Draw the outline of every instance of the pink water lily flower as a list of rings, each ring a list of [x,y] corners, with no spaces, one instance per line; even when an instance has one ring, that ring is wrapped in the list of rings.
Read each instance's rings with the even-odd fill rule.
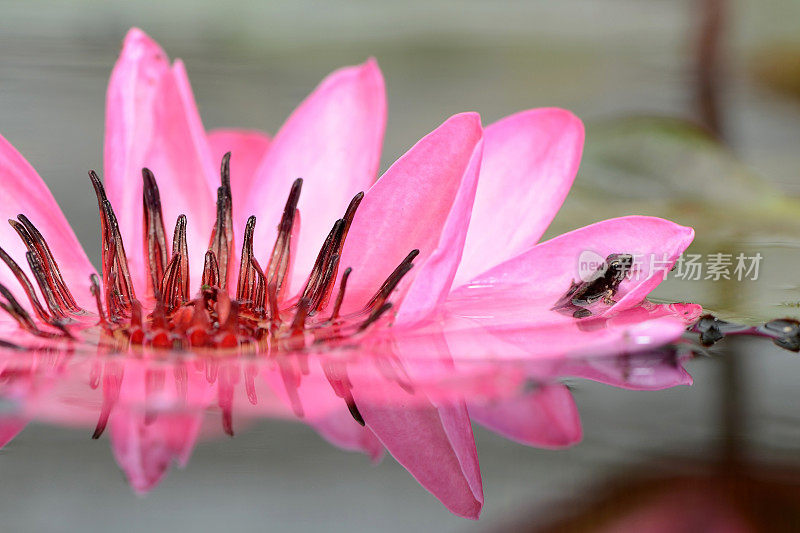
[[[182,61],[169,62],[161,48],[138,28],[127,35],[108,87],[103,179],[90,175],[101,219],[102,267],[98,276],[48,189],[30,165],[0,136],[0,209],[12,224],[0,229],[3,332],[12,321],[22,330],[13,334],[15,349],[46,341],[63,350],[130,353],[132,357],[235,356],[242,354],[284,361],[308,353],[357,353],[367,358],[387,342],[412,381],[424,381],[478,361],[551,359],[642,350],[674,340],[699,313],[698,306],[656,306],[644,300],[693,238],[693,230],[662,219],[634,216],[603,221],[538,243],[563,201],[578,170],[584,139],[583,123],[567,110],[547,108],[519,112],[484,128],[477,113],[455,114],[415,144],[376,180],[386,117],[384,80],[375,60],[333,72],[298,107],[273,138],[257,131],[204,130]],[[464,399],[419,392],[412,408],[404,409],[410,393],[402,387],[377,387],[376,365],[362,365],[337,382],[337,395],[320,395],[302,370],[275,374],[274,391],[305,412],[335,400],[335,408],[307,419],[323,436],[344,447],[376,455],[385,448],[454,513],[476,519],[483,504],[483,492],[469,416],[522,442],[558,446],[581,438],[575,422],[545,438],[532,435],[522,419],[507,425],[511,413],[542,412],[542,401],[571,410],[569,391],[556,387],[532,400],[478,407]],[[603,290],[580,283],[579,259],[586,251],[600,258],[633,257],[632,276],[600,279]],[[141,463],[141,456],[125,445],[116,454],[121,463]],[[167,456],[185,461],[185,446],[166,448]],[[658,257],[658,264],[637,258]]]

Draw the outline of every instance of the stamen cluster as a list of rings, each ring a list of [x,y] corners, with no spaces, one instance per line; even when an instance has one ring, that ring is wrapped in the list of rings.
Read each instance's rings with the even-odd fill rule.
[[[339,291],[332,300],[345,240],[364,193],[357,194],[350,202],[343,217],[336,221],[324,242],[301,295],[288,300],[285,295],[291,264],[293,240],[297,239],[298,204],[303,182],[298,178],[291,187],[268,263],[263,269],[253,254],[256,217],[252,216],[246,222],[234,294],[229,293],[234,262],[233,206],[230,182],[230,152],[222,158],[220,186],[217,191],[216,219],[205,256],[200,290],[191,297],[189,258],[186,233],[187,217],[181,213],[176,222],[170,249],[168,245],[156,178],[149,169],[143,168],[143,241],[146,276],[146,306],[136,295],[117,218],[96,172],[88,173],[97,197],[101,223],[102,279],[92,274],[90,281],[102,332],[101,341],[119,350],[137,346],[170,349],[219,349],[244,348],[259,353],[300,350],[310,344],[340,340],[358,334],[385,315],[392,305],[387,299],[411,267],[419,250],[413,250],[396,268],[368,302],[359,311],[343,315],[341,309],[351,269],[347,267],[339,278]],[[76,303],[41,232],[22,214],[10,222],[27,248],[26,259],[45,302],[43,306],[28,276],[1,247],[0,258],[13,272],[40,322],[51,327],[42,329],[6,287],[0,284],[0,306],[30,333],[42,338],[74,338],[75,326],[85,323],[90,314]]]

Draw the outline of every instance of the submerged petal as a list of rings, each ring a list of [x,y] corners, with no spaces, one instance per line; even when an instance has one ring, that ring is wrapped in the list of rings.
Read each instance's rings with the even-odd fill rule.
[[[78,305],[86,309],[94,309],[94,302],[88,290],[90,277],[95,271],[74,233],[48,188],[33,168],[6,139],[0,136],[0,196],[3,200],[0,206],[0,245],[23,270],[29,271],[25,257],[26,247],[14,230],[5,220],[16,218],[18,214],[24,214],[37,228],[46,240],[63,277]],[[0,282],[11,290],[21,302],[26,302],[15,276],[6,265],[0,263]],[[5,313],[0,313],[0,321],[8,318]],[[35,279],[28,274],[31,280]]]
[[[160,483],[174,463],[183,466],[187,464],[199,436],[205,410],[212,404],[217,387],[207,382],[203,373],[193,368],[188,370],[185,363],[178,361],[164,365],[154,364],[143,359],[127,358],[122,367],[106,366],[103,393],[106,398],[117,397],[108,407],[110,440],[116,461],[125,473],[131,487],[138,493],[148,492]],[[106,385],[116,390],[105,390]],[[114,380],[108,381],[113,376]]]
[[[20,417],[10,416],[5,416],[0,419],[0,450],[12,440],[26,427],[28,420]]]
[[[349,390],[349,381],[346,368],[343,364],[329,361],[327,367],[323,362],[326,356],[319,356],[320,360],[313,356],[312,361],[301,363],[290,358],[279,358],[275,366],[260,374],[275,396],[298,418],[312,427],[324,438],[331,443],[345,450],[363,452],[375,461],[379,460],[383,453],[383,447],[369,430],[355,422],[343,398],[337,395],[335,391]],[[337,377],[340,382],[334,383]]]
[[[400,464],[404,466],[415,479],[435,496],[452,512],[460,516],[477,519],[483,504],[483,491],[474,440],[466,407],[463,403],[456,403],[422,406],[419,399],[413,400],[413,405],[407,405],[406,392],[391,384],[387,384],[383,401],[360,400],[358,379],[366,379],[361,375],[354,379],[353,393],[360,412],[367,426]]]
[[[416,389],[418,383],[439,376],[455,376],[454,367],[442,335],[434,334],[415,339],[395,338],[393,342],[375,351],[370,361],[365,361],[351,372],[352,394],[364,422],[391,454],[416,479],[452,512],[468,518],[477,519],[483,506],[483,492],[481,474],[470,421],[465,402],[460,394],[432,395],[421,389]],[[413,359],[427,351],[427,358],[422,362]]]
[[[340,409],[325,417],[309,422],[320,435],[332,444],[345,450],[365,453],[375,462],[380,461],[384,454],[384,448],[372,431],[355,423],[351,414],[345,409]]]
[[[162,196],[169,199],[163,206],[165,223],[170,227],[181,213],[188,216],[187,236],[192,279],[200,280],[204,255],[214,221],[214,192],[219,179],[183,65],[179,60],[171,66],[164,51],[141,30],[132,29],[126,37],[121,54],[112,73],[107,93],[106,132],[104,155],[107,194],[117,213],[135,285],[143,287],[145,282],[144,253],[141,241],[143,232],[142,181],[142,168],[147,167],[153,171]]]
[[[110,425],[110,440],[116,461],[125,473],[131,487],[138,493],[146,493],[158,485],[166,475],[174,463],[186,464],[195,444],[201,426],[203,413],[167,414],[150,415],[143,413],[120,408],[113,413]]]
[[[575,360],[564,360],[556,369],[558,373],[562,375],[583,378],[621,388],[633,390],[660,390],[681,385],[692,385],[693,381],[691,376],[682,365],[680,359],[671,351],[667,350],[662,353],[623,354],[615,356],[579,359]]]
[[[550,448],[560,448],[575,444],[582,439],[582,429],[579,414],[571,393],[566,386],[559,384],[544,384],[529,393],[489,402],[470,402],[469,413],[472,419],[492,430],[512,440],[531,446]]]
[[[583,123],[569,111],[553,108],[526,110],[505,118],[485,128],[485,147],[473,212],[456,283],[468,281],[472,277],[532,246],[539,240],[565,199],[578,170],[584,141]]]
[[[655,306],[644,314],[641,307],[625,310],[610,318],[599,317],[577,320],[570,317],[532,312],[526,313],[523,307],[517,302],[498,296],[499,305],[506,303],[505,310],[489,315],[447,316],[445,335],[450,351],[457,362],[489,365],[502,361],[554,362],[567,357],[600,357],[623,353],[632,353],[656,348],[679,338],[685,330],[686,321],[681,318],[699,315],[695,310],[673,310],[665,306]],[[461,306],[462,311],[472,312],[465,306]]]
[[[481,151],[482,130],[479,116],[473,112],[453,116],[411,148],[367,192],[356,214],[345,245],[341,265],[353,268],[348,284],[344,309],[352,311],[364,304],[393,270],[412,249],[419,249],[420,253],[408,278],[415,280],[406,286],[413,299],[407,303],[409,315],[421,318],[443,299],[450,287],[462,249],[475,189],[475,179]]]
[[[255,176],[253,186],[247,198],[240,203],[246,215],[255,215],[259,221],[256,231],[256,241],[271,242],[282,213],[283,203],[295,179],[302,178],[305,186],[298,205],[304,219],[296,248],[297,253],[290,286],[291,295],[298,291],[310,272],[320,246],[333,224],[344,212],[351,198],[360,191],[366,190],[374,181],[378,168],[386,118],[386,103],[383,77],[376,62],[371,59],[361,65],[340,69],[328,76],[299,106],[277,133]]]

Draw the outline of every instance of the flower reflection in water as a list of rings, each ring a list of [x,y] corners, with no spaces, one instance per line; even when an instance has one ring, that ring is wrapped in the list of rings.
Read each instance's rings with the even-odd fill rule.
[[[7,442],[31,420],[87,428],[87,434],[107,433],[116,459],[134,490],[144,493],[160,483],[173,463],[185,466],[199,437],[227,434],[261,416],[296,419],[313,426],[325,439],[344,449],[361,451],[378,461],[387,448],[425,487],[439,487],[443,461],[453,461],[452,469],[473,466],[460,477],[446,480],[449,487],[457,487],[457,479],[481,487],[477,458],[464,457],[464,450],[475,451],[469,420],[454,417],[454,413],[468,412],[471,419],[522,444],[552,448],[568,446],[581,440],[581,427],[577,409],[562,378],[586,378],[624,388],[652,390],[692,383],[675,346],[651,350],[681,334],[682,327],[650,321],[643,326],[638,310],[615,316],[616,326],[589,329],[571,324],[556,328],[492,331],[474,327],[444,331],[416,330],[403,334],[391,329],[364,339],[357,345],[324,352],[308,350],[266,358],[252,355],[220,356],[146,350],[134,357],[111,353],[88,353],[66,345],[27,350],[4,348],[0,360],[0,389],[7,404],[0,431]],[[563,336],[575,343],[570,356],[542,349],[550,339]],[[343,398],[353,398],[364,426],[356,422]],[[459,500],[442,499],[459,513]],[[667,311],[655,306],[650,311],[654,317]],[[462,350],[473,344],[474,348],[451,356],[453,347]]]
[[[209,411],[220,411],[222,430],[230,435],[242,420],[266,416],[299,417],[335,445],[379,458],[386,450],[454,513],[476,519],[484,499],[470,418],[526,445],[567,447],[582,437],[578,416],[569,391],[558,381],[565,376],[582,376],[626,387],[659,388],[688,382],[675,357],[641,355],[676,340],[702,311],[691,304],[655,305],[645,299],[693,238],[693,230],[658,218],[635,216],[606,220],[538,243],[563,201],[578,170],[584,134],[580,120],[563,109],[536,109],[517,113],[484,128],[477,113],[456,114],[418,142],[376,181],[386,113],[383,77],[374,60],[334,72],[296,109],[273,140],[260,133],[232,130],[205,132],[181,61],[170,64],[159,46],[136,28],[128,34],[108,89],[104,181],[90,173],[100,210],[103,253],[98,277],[43,181],[10,143],[0,137],[0,191],[5,199],[1,215],[16,219],[0,231],[0,286],[3,396],[14,405],[4,416],[0,438],[6,442],[31,419],[93,426],[96,439],[108,431],[116,458],[136,491],[147,491],[160,481],[172,463],[186,464]],[[659,258],[633,262],[634,277],[608,275],[609,263],[581,283],[579,259],[585,251],[599,257]],[[176,221],[170,249],[164,221]],[[222,160],[220,177],[214,169],[214,160]]]

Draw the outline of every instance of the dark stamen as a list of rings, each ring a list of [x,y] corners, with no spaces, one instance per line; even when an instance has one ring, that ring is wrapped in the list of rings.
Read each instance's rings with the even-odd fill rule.
[[[347,267],[342,275],[340,283],[339,290],[337,296],[331,316],[329,320],[332,322],[336,320],[339,316],[339,314],[343,301],[346,289],[348,279],[352,271],[353,268]]]
[[[294,334],[302,334],[305,328],[305,324],[310,308],[310,299],[302,298],[298,301],[296,313],[289,330]]]
[[[406,274],[410,271],[413,266],[413,261],[419,254],[419,250],[416,249],[411,251],[389,276],[384,282],[381,287],[365,307],[365,311],[382,306],[392,292]]]
[[[107,328],[108,324],[101,299],[101,291],[99,279],[96,274],[90,274],[90,290],[95,299],[99,318],[99,322],[102,327]]]
[[[220,283],[219,276],[219,268],[216,256],[214,252],[208,249],[205,256],[203,275],[201,285],[205,287],[218,287]]]
[[[37,250],[46,267],[47,275],[59,298],[70,312],[75,313],[80,313],[83,311],[77,304],[63,279],[59,268],[45,239],[35,226],[23,214],[19,214],[18,219],[25,227],[35,242]]]
[[[0,258],[10,269],[22,287],[36,314],[42,321],[49,321],[51,317],[41,304],[28,277],[15,261],[0,247]]]
[[[2,309],[14,319],[23,329],[36,336],[48,338],[57,338],[61,336],[57,334],[43,331],[38,327],[29,314],[19,303],[10,291],[4,285],[0,284],[0,294],[6,299],[6,303],[0,302],[0,309]],[[69,335],[66,331],[62,329],[62,334]]]
[[[20,324],[20,326],[29,331],[33,331],[38,330],[35,323],[27,312],[19,303],[8,289],[4,285],[0,284],[0,294],[6,299],[7,303],[0,302],[0,307]]]
[[[67,311],[61,306],[64,302],[59,298],[55,282],[52,276],[49,275],[44,266],[42,251],[37,245],[34,238],[28,230],[26,226],[14,220],[8,220],[9,224],[13,227],[27,248],[26,257],[29,255],[33,256],[36,267],[31,265],[31,270],[43,296],[48,309],[52,315],[58,318],[65,318]],[[32,260],[28,258],[29,266]]]
[[[292,185],[278,229],[278,235],[267,267],[266,276],[268,284],[275,283],[276,298],[281,298],[285,284],[285,280],[289,267],[291,243],[291,237],[298,211],[297,206],[303,182],[299,177]]]
[[[374,308],[368,318],[358,327],[358,331],[363,331],[376,321],[393,306],[391,302],[388,302],[383,304],[379,307]]]
[[[362,191],[355,195],[351,200],[345,213],[344,218],[346,224],[345,227],[343,240],[345,239],[348,233],[356,212],[360,204],[364,197],[364,192]]]
[[[364,192],[359,192],[350,202],[343,218],[344,222],[344,227],[336,249],[333,254],[341,257],[345,241],[357,210],[364,196]],[[316,309],[321,310],[327,305],[335,283],[331,283],[327,288]],[[338,272],[338,261],[332,272],[331,279],[335,281],[336,276]]]
[[[327,263],[326,269],[319,281],[318,286],[314,293],[311,307],[313,311],[324,309],[327,305],[330,293],[335,283],[335,276],[338,269],[340,256],[338,254],[334,254]]]
[[[226,290],[228,283],[233,260],[234,240],[232,214],[232,194],[230,184],[230,161],[231,153],[227,152],[223,157],[221,165],[221,185],[217,190],[217,213],[216,222],[210,239],[209,250],[213,252],[218,261],[219,269],[219,287]]]
[[[356,422],[360,425],[365,427],[365,422],[352,396],[353,395],[348,395],[345,399],[346,404],[351,415]]]
[[[255,274],[252,270],[252,265],[251,260],[253,256],[253,236],[256,223],[256,217],[251,215],[248,219],[245,230],[242,247],[240,263],[239,277],[237,285],[236,300],[246,300],[255,281]]]
[[[106,299],[110,316],[115,317],[129,310],[131,300],[135,299],[135,294],[131,280],[126,256],[117,220],[112,207],[108,200],[103,186],[95,171],[90,171],[89,175],[97,197],[101,220],[103,283],[106,290]]]
[[[253,257],[251,260],[252,271],[255,273],[256,281],[252,295],[250,299],[252,303],[252,310],[257,318],[264,318],[266,315],[266,300],[267,296],[266,291],[266,278],[261,269],[256,259]]]
[[[180,274],[180,266],[181,258],[179,253],[174,253],[167,267],[160,289],[159,296],[160,294],[159,302],[166,308],[166,312],[169,312],[178,306],[180,299],[179,295],[180,287],[178,286]]]
[[[182,304],[190,299],[190,285],[189,262],[186,232],[187,219],[185,215],[181,214],[177,220],[173,236],[173,245],[172,252],[173,256],[178,255],[179,261],[177,268],[177,286]]]
[[[279,312],[276,282],[272,282],[268,283],[267,288],[267,300],[269,307],[270,318],[273,324],[279,323],[280,319],[280,310]]]
[[[167,260],[167,243],[159,190],[153,174],[148,168],[142,169],[143,183],[144,229],[144,252],[147,260],[145,264],[147,272],[148,296],[154,296],[164,276]]]
[[[328,288],[322,285],[323,278],[332,257],[334,250],[338,249],[338,244],[341,240],[343,233],[345,224],[344,220],[338,219],[335,223],[325,240],[321,248],[310,275],[303,293],[303,298],[307,298],[312,301],[321,300],[322,293]]]
[[[21,346],[2,339],[0,339],[0,348],[12,350],[16,350],[21,351],[26,350]]]
[[[128,264],[123,242],[116,217],[112,209],[110,202],[106,202],[105,207],[108,212],[108,216],[112,237],[114,241],[114,269],[113,273],[115,281],[115,288],[119,297],[121,304],[129,307],[131,301],[135,299],[135,295],[133,285],[130,276]]]
[[[54,292],[46,277],[43,266],[39,257],[36,253],[30,251],[26,253],[26,258],[30,268],[34,276],[45,300],[45,302],[51,314],[58,319],[62,319],[66,316],[64,311],[60,306],[57,300]]]
[[[322,247],[313,268],[304,292],[303,296],[312,299],[311,315],[327,306],[334,286],[338,268],[338,260],[341,256],[347,234],[351,225],[358,207],[363,199],[364,193],[360,191],[350,202],[343,218],[337,220]]]

